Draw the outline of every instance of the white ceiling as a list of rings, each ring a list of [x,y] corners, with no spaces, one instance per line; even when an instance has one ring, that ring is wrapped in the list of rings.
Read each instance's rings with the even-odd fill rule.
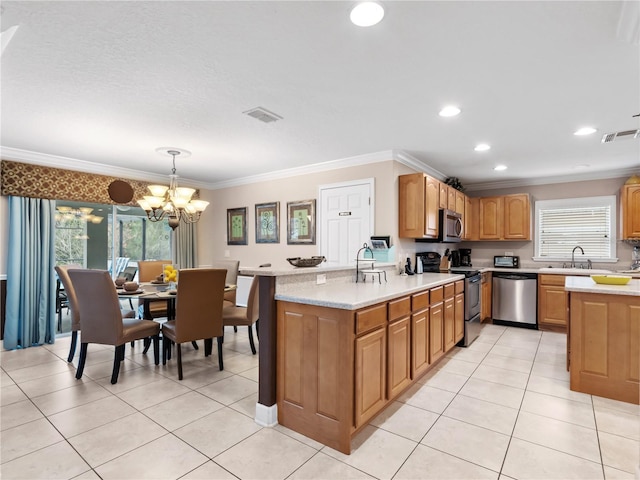
[[[464,185],[523,182],[541,179],[604,177],[640,169],[640,140],[622,140],[605,145],[599,141],[604,133],[640,128],[640,83],[640,56],[638,44],[624,40],[617,34],[623,3],[614,1],[471,1],[385,1],[386,17],[377,27],[357,28],[347,19],[352,2],[84,1],[3,1],[2,30],[21,25],[2,55],[1,143],[4,158],[25,159],[34,152],[163,175],[170,173],[171,159],[155,152],[156,147],[173,146],[191,150],[192,156],[176,160],[179,176],[213,186],[259,174],[384,151],[401,151],[447,176],[458,176]],[[242,113],[260,105],[284,118],[266,125]],[[463,112],[456,118],[438,117],[439,108],[450,103],[458,104]],[[575,137],[572,132],[588,124],[599,130],[589,137]],[[477,142],[491,143],[492,150],[480,154],[472,150]],[[492,170],[498,162],[509,166],[503,173]]]

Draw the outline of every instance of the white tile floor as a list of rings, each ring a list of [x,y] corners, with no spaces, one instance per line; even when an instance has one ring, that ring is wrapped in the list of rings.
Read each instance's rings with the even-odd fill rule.
[[[257,356],[251,356],[245,328],[236,334],[228,329],[224,346],[225,371],[218,371],[216,354],[205,360],[202,347],[197,353],[190,345],[184,346],[184,381],[178,381],[174,358],[167,366],[154,367],[151,354],[143,357],[141,345],[129,349],[117,385],[110,385],[113,349],[91,345],[83,380],[75,380],[75,364],[66,364],[69,338],[61,338],[53,345],[1,353],[1,477],[7,480],[16,478],[140,479],[144,478],[225,479],[428,479],[463,478],[512,479],[632,479],[640,461],[640,407],[570,391],[565,366],[565,335],[486,325],[479,339],[469,349],[455,348],[441,363],[367,426],[353,441],[353,453],[347,456],[282,427],[262,428],[253,421],[257,396]]]

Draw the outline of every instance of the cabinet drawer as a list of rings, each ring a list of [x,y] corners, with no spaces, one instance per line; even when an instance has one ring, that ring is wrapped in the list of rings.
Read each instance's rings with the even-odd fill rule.
[[[399,299],[390,301],[388,304],[388,317],[390,322],[405,316],[409,316],[411,312],[411,297],[407,296]]]
[[[444,298],[453,298],[455,294],[455,285],[456,284],[452,283],[444,286]]]
[[[538,276],[539,284],[545,285],[549,285],[564,286],[565,282],[565,275],[546,274],[542,274]]]
[[[435,304],[443,301],[444,295],[444,289],[441,285],[440,287],[436,287],[430,290],[430,304]]]
[[[464,292],[464,280],[460,280],[455,282],[455,294],[457,295]]]
[[[429,306],[429,290],[412,295],[412,311],[416,311],[421,310]]]
[[[386,324],[387,318],[387,304],[385,303],[367,308],[356,312],[356,335],[363,333]]]

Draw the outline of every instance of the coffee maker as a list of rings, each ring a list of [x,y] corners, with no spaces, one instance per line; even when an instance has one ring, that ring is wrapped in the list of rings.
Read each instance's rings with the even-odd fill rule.
[[[472,267],[471,258],[471,249],[459,249],[460,259],[460,266],[468,267]]]

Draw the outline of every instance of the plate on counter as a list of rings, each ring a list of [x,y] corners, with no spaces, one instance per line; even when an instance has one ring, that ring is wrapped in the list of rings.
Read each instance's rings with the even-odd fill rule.
[[[591,275],[591,277],[597,284],[620,285],[625,285],[629,283],[632,277],[631,276],[617,275]]]

